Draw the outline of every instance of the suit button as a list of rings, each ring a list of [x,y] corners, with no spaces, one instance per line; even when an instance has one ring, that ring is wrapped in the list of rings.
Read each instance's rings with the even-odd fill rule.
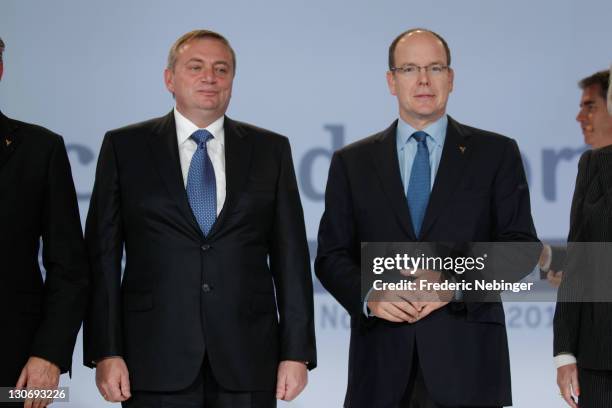
[[[208,283],[207,285],[206,283],[202,285],[202,290],[206,293],[210,292],[212,289],[212,288]]]
[[[208,244],[205,244],[201,246],[202,251],[206,251],[210,249],[212,247]]]

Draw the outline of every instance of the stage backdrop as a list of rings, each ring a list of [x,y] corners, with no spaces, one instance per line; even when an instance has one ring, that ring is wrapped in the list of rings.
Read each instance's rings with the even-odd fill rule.
[[[560,0],[552,2],[482,0],[398,1],[245,1],[209,2],[200,0],[164,1],[57,1],[3,0],[0,4],[0,35],[6,43],[4,78],[0,84],[0,109],[11,117],[40,124],[63,135],[68,146],[83,220],[86,214],[98,152],[104,131],[169,112],[174,104],[161,79],[169,47],[182,33],[197,28],[209,28],[227,35],[237,53],[237,73],[229,116],[283,133],[290,138],[313,255],[331,151],[384,128],[397,117],[396,102],[387,89],[385,78],[388,45],[399,32],[419,25],[437,31],[447,39],[452,51],[456,85],[447,111],[459,121],[514,137],[520,145],[529,177],[533,212],[539,235],[544,239],[563,240],[566,236],[578,156],[584,147],[579,127],[575,121],[580,93],[575,81],[597,70],[608,67],[612,58],[610,50],[612,3],[606,0]],[[552,360],[552,319],[554,304],[506,304],[515,408],[561,407]],[[341,407],[346,384],[349,323],[345,311],[316,283],[316,321],[319,367],[311,373],[308,387],[291,407]],[[96,390],[93,371],[82,366],[81,339],[75,350],[73,378],[62,376],[62,384],[70,387],[71,407],[95,408],[107,406]]]

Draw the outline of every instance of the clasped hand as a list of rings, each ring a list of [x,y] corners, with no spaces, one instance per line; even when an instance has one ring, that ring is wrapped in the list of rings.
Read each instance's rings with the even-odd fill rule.
[[[404,275],[415,277],[415,290],[389,290],[377,291],[373,293],[367,303],[368,308],[375,316],[388,321],[395,322],[404,322],[413,323],[424,318],[434,311],[448,304],[452,299],[454,294],[452,291],[432,290],[420,290],[420,282],[423,281],[431,283],[437,283],[441,282],[441,273],[429,270],[418,270],[413,273],[404,272]]]

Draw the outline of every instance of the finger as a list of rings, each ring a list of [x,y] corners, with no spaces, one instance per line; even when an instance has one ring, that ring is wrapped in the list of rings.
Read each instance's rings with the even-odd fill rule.
[[[571,376],[570,378],[573,392],[576,397],[579,397],[580,393],[580,388],[578,378],[578,372],[579,371],[576,370],[572,371]]]
[[[276,398],[279,399],[284,399],[286,392],[286,374],[283,372],[279,372],[279,374],[277,378],[276,393]]]
[[[17,382],[16,387],[16,389],[22,389],[26,387],[27,383],[27,371],[25,367],[22,370]]]
[[[571,388],[569,383],[566,383],[561,389],[561,393],[562,397],[568,405],[569,406],[573,408],[577,408],[576,404],[575,403],[571,397]]]
[[[406,313],[402,307],[406,303],[402,302],[397,303],[393,302],[386,305],[385,310],[390,314],[397,319],[401,321],[413,321],[416,317]],[[417,315],[419,313],[414,313]]]
[[[33,408],[33,402],[34,402],[32,398],[29,398],[25,400],[24,404],[24,408]]]
[[[386,301],[385,303],[376,303],[376,305],[370,308],[372,312],[377,317],[386,320],[394,322],[400,322],[403,321],[399,318],[395,317],[387,311],[388,307]]]
[[[121,393],[125,400],[129,399],[131,396],[129,374],[126,372],[122,374],[120,383],[121,389]]]
[[[413,318],[418,318],[420,309],[418,307],[411,303],[402,301],[403,302],[393,302],[394,305],[401,310],[406,314],[407,314]]]
[[[283,399],[285,401],[290,401],[294,399],[297,395],[297,383],[294,381],[288,380],[287,382],[287,386],[285,395]]]
[[[122,400],[121,392],[118,378],[113,378],[109,383],[107,388],[109,392],[108,392],[107,396],[109,401],[114,402],[121,402]]]

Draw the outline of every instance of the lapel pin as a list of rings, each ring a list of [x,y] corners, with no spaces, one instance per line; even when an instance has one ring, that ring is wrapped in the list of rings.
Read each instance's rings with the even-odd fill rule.
[[[466,148],[465,146],[459,146],[460,152],[463,154],[465,152]]]

